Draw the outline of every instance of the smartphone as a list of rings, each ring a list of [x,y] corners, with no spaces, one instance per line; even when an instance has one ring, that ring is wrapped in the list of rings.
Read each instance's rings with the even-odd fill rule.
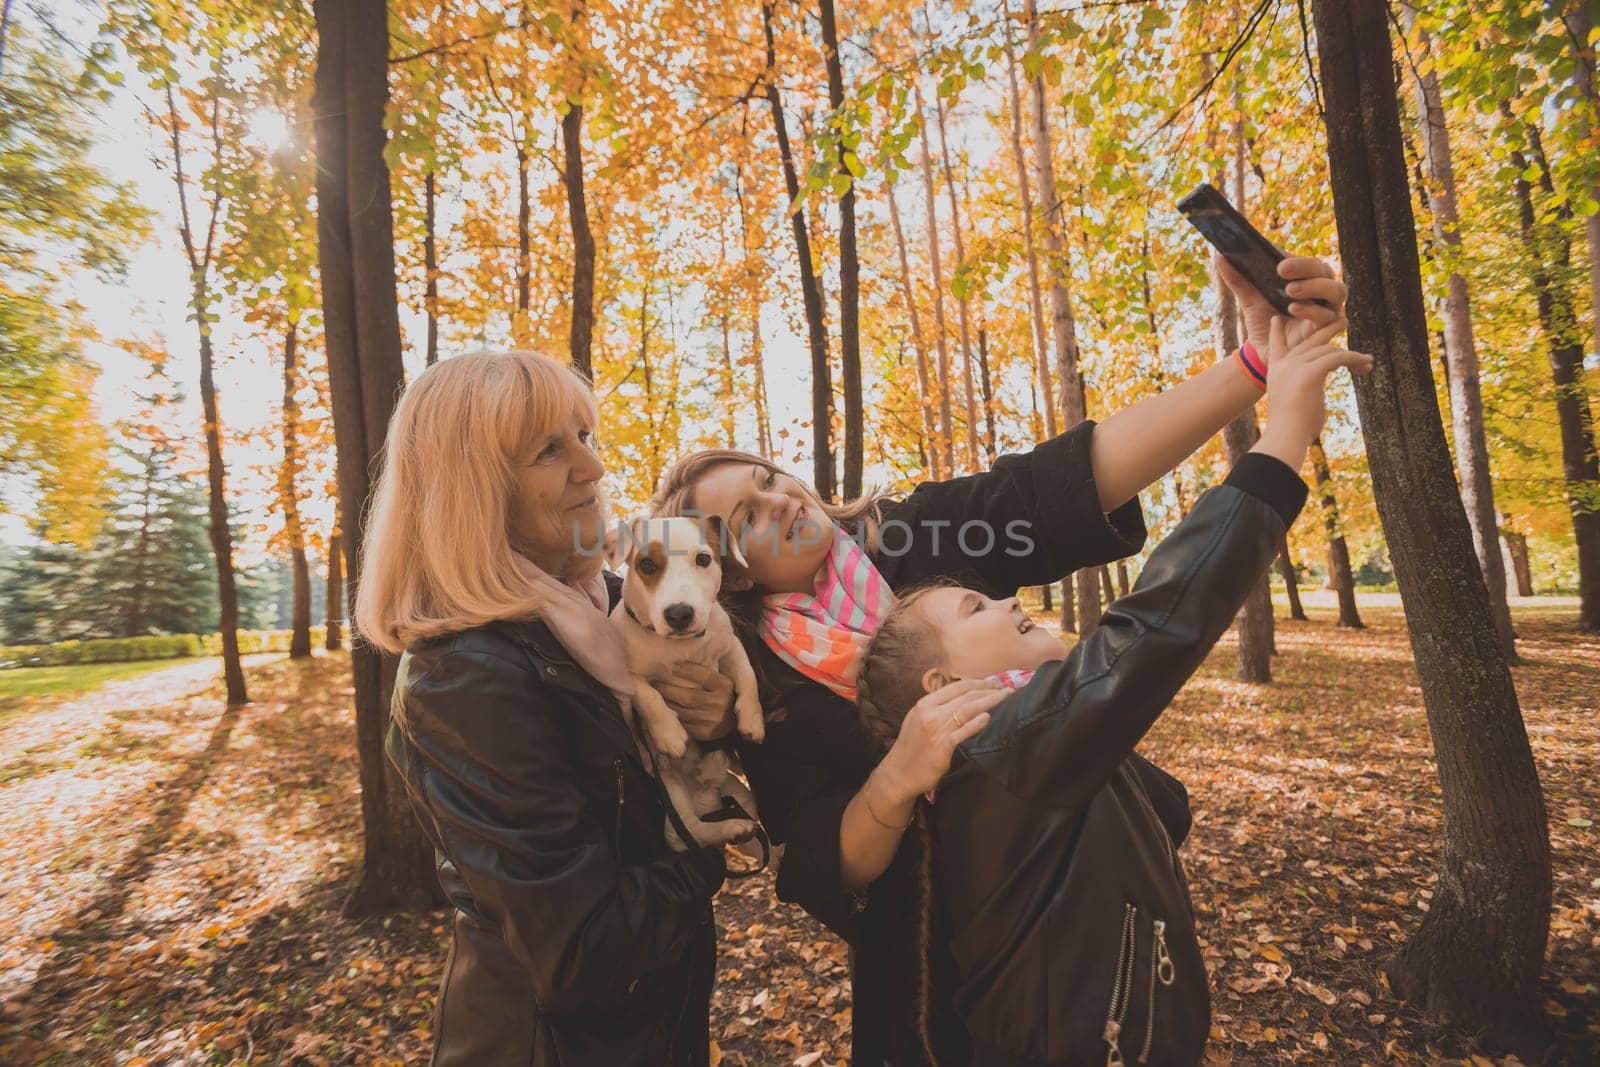
[[[1288,315],[1291,299],[1285,291],[1286,281],[1278,275],[1277,267],[1286,255],[1256,229],[1211,184],[1203,183],[1176,203],[1177,208],[1226,259],[1229,263],[1255,287],[1280,314]]]

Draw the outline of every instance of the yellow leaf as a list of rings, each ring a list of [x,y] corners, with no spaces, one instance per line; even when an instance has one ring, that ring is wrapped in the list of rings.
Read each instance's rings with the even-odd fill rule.
[[[709,1063],[710,1067],[720,1067],[723,1057],[723,1053],[715,1039],[712,1039],[710,1043],[710,1054]]]
[[[1275,945],[1271,943],[1266,943],[1258,946],[1257,950],[1258,954],[1269,961],[1275,963],[1282,962],[1284,958],[1282,951]]]

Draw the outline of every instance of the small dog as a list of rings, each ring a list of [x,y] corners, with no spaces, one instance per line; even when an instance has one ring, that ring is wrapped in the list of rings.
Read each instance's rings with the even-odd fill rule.
[[[727,539],[721,519],[711,515],[702,521],[685,517],[635,519],[629,526],[627,545],[617,544],[615,555],[629,563],[621,601],[610,617],[624,638],[635,685],[634,708],[659,759],[659,771],[669,799],[695,841],[685,843],[668,818],[667,836],[674,849],[733,843],[756,832],[754,800],[745,784],[733,774],[727,745],[695,743],[653,684],[667,678],[678,663],[691,662],[716,669],[734,682],[737,727],[743,738],[762,741],[764,726],[754,671],[717,596],[721,581],[724,548],[732,560],[743,564],[737,546]]]

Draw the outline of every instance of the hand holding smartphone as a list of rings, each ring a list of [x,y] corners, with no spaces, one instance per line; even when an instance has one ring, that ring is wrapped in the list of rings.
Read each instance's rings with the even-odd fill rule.
[[[1278,265],[1287,256],[1263,235],[1231,205],[1223,195],[1209,184],[1204,183],[1177,202],[1177,208],[1244,278],[1259,291],[1279,314],[1289,316],[1291,300],[1286,291],[1287,280],[1278,275]],[[1318,304],[1329,306],[1324,300],[1313,300]]]

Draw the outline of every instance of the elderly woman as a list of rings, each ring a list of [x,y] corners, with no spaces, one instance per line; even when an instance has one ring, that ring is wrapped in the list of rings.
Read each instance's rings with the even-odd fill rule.
[[[681,1065],[707,1062],[709,997],[714,977],[715,938],[710,901],[726,875],[720,849],[672,853],[664,840],[662,803],[624,716],[632,692],[623,650],[605,615],[619,597],[620,582],[602,572],[599,548],[606,516],[602,463],[595,450],[596,405],[588,384],[565,364],[528,352],[470,354],[436,364],[409,386],[392,419],[367,539],[355,619],[367,641],[401,658],[386,746],[438,856],[440,882],[455,908],[453,939],[435,1017],[434,1064]],[[688,669],[689,675],[664,691],[699,737],[723,723],[732,686],[713,672]]]

